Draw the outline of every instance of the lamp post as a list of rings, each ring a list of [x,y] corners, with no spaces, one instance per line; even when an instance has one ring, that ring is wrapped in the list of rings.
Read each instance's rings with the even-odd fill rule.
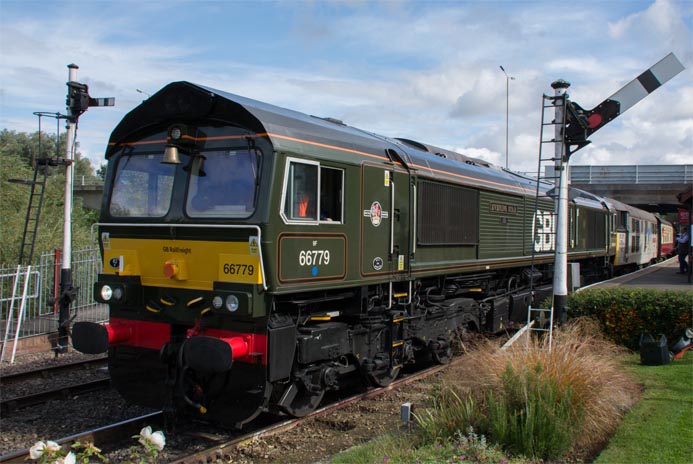
[[[509,156],[508,152],[509,134],[509,80],[515,80],[515,77],[509,76],[503,66],[501,64],[500,68],[503,72],[506,77],[506,151],[506,159],[505,168],[508,169],[509,167]]]

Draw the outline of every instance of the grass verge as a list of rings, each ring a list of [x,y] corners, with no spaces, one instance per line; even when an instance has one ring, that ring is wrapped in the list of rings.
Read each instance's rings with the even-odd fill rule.
[[[662,463],[673,464],[693,462],[693,352],[689,351],[682,358],[664,366],[644,366],[639,364],[639,355],[628,356],[625,361],[626,369],[644,386],[643,399],[629,411],[608,446],[595,460],[595,464],[628,463]]]

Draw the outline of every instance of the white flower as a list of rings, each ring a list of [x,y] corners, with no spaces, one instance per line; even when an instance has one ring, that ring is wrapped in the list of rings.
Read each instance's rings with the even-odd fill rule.
[[[61,448],[59,444],[53,441],[48,440],[47,442],[40,441],[30,448],[30,458],[35,460],[40,458],[44,453],[48,452],[51,454],[61,450]]]
[[[44,453],[46,445],[43,441],[40,441],[36,443],[30,448],[30,458],[34,460],[39,459]]]
[[[165,439],[164,433],[161,431],[157,431],[152,434],[151,439],[152,444],[160,451],[165,447],[166,440]]]
[[[61,450],[61,447],[57,442],[48,440],[46,443],[46,447],[45,447],[47,451],[56,452]]]
[[[138,442],[145,446],[149,444],[153,446],[160,451],[164,449],[165,443],[165,437],[162,431],[152,432],[151,426],[145,426],[140,432],[140,437]]]
[[[57,460],[56,459],[55,464],[76,464],[76,457],[75,455],[71,450],[66,457]]]

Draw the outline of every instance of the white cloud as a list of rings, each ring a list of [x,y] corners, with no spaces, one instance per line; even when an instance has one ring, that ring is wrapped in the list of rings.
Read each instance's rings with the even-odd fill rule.
[[[46,15],[39,12],[13,13],[0,20],[0,88],[0,126],[19,131],[37,130],[33,110],[64,111],[66,63],[79,63],[78,81],[87,83],[93,96],[116,96],[116,108],[93,108],[80,119],[80,148],[98,167],[110,133],[121,117],[144,98],[135,89],[153,93],[171,81],[188,80],[311,114],[336,117],[349,124],[388,136],[402,136],[445,147],[461,147],[463,153],[505,165],[505,116],[506,78],[497,66],[502,65],[517,79],[510,82],[509,154],[511,168],[527,171],[536,169],[542,93],[551,93],[550,83],[560,77],[572,82],[570,97],[588,109],[607,97],[673,49],[688,69],[592,137],[593,144],[575,154],[574,163],[629,164],[652,161],[654,149],[665,160],[686,160],[693,135],[693,54],[691,50],[691,5],[685,2],[658,1],[648,6],[623,2],[575,4],[559,22],[552,3],[466,3],[371,2],[262,5],[202,3],[196,18],[178,14],[185,10],[157,2],[78,3],[93,19],[75,24],[74,14]],[[202,27],[194,21],[205,15],[211,23]],[[248,17],[243,14],[254,8],[258,14]],[[251,26],[247,29],[237,22],[241,18]],[[168,31],[164,37],[154,35],[159,30]]]

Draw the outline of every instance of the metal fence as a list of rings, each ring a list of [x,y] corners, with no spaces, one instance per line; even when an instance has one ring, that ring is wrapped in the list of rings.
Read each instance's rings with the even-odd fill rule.
[[[54,301],[58,293],[61,264],[54,253],[46,253],[41,256],[38,264],[27,266],[0,266],[0,324],[3,347],[12,340],[56,332],[58,325],[58,307]],[[92,296],[93,284],[101,270],[101,261],[98,248],[73,251],[71,268],[73,285],[77,291],[77,296],[71,307],[71,316],[75,321],[82,320],[98,322],[108,320],[108,306],[95,303]]]
[[[689,164],[681,165],[614,165],[604,166],[578,165],[570,166],[569,175],[572,184],[653,184],[659,185],[682,184],[693,184],[693,165]],[[546,166],[546,176],[553,176],[554,166]]]

